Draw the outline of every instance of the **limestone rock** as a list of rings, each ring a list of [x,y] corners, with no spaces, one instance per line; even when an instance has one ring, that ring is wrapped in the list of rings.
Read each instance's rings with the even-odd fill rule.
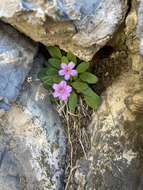
[[[132,89],[132,85],[134,86],[134,90],[140,90],[138,83],[139,79],[137,75],[131,75],[127,73],[110,87],[107,92],[104,96],[105,102],[104,100],[102,104],[97,113],[94,115],[92,123],[90,126],[91,134],[92,134],[91,141],[91,150],[89,153],[87,163],[88,161],[88,168],[82,164],[82,160],[77,164],[80,166],[78,170],[75,175],[75,180],[78,185],[78,190],[86,189],[87,190],[91,189],[104,190],[108,189],[113,190],[133,190],[137,189],[140,184],[141,176],[142,172],[138,169],[141,167],[137,146],[141,147],[142,142],[138,135],[139,129],[142,125],[142,118],[138,116],[139,109],[142,114],[139,104],[142,108],[142,100],[140,105],[139,99],[143,99],[142,93],[133,95],[134,98],[136,96],[141,97],[135,102],[131,101],[132,98],[128,94]],[[137,145],[139,139],[140,144]],[[85,170],[87,172],[82,172]],[[125,79],[128,78],[128,81]]]
[[[72,52],[76,55],[82,59],[87,60],[91,60],[94,54],[111,39],[112,35],[123,20],[125,16],[127,9],[127,0],[71,0],[52,0],[48,1],[40,0],[35,1],[31,0],[4,0],[0,2],[0,18],[5,21],[9,23],[25,34],[30,37],[34,40],[42,43],[47,46],[52,45],[59,45],[61,49]]]
[[[122,69],[119,76],[114,79],[113,83],[107,88],[102,97],[102,102],[99,108],[95,113],[91,124],[89,128],[91,136],[91,148],[86,159],[82,159],[77,162],[77,169],[74,176],[75,186],[73,189],[82,190],[139,190],[143,189],[142,155],[143,143],[143,127],[142,129],[143,119],[142,115],[143,113],[143,90],[142,85],[143,77],[142,73],[143,67],[143,60],[141,56],[139,56],[139,48],[138,39],[136,34],[137,16],[136,8],[137,6],[137,0],[132,0],[130,10],[126,19],[125,26],[123,29],[125,36],[124,45],[120,47],[118,43],[116,46],[118,52],[113,52],[109,57],[113,62],[114,66],[114,58],[117,53],[119,58],[123,48],[126,55],[126,66],[121,63],[125,61],[121,59],[119,60],[122,66]],[[121,33],[117,34],[121,37]]]
[[[37,58],[33,67],[32,72],[33,73],[29,75],[32,76],[32,82],[28,83],[25,83],[17,101],[13,104],[11,109],[5,114],[0,118],[0,185],[0,189],[7,190],[19,190],[23,189],[28,190],[63,190],[64,171],[65,161],[64,162],[65,150],[65,139],[64,130],[61,125],[59,118],[50,102],[48,98],[48,93],[43,87],[41,83],[37,77],[38,66],[36,65],[42,64],[41,59]]]
[[[5,24],[1,23],[0,24],[0,109],[2,108],[6,110],[8,109],[11,102],[15,100],[19,93],[21,86],[25,79],[29,71],[30,71],[34,56],[36,52],[36,46],[29,40],[22,35],[19,34],[16,30]]]
[[[137,28],[138,36],[140,40],[140,51],[143,56],[143,4],[142,0],[139,0],[138,3],[139,4],[138,9],[138,23]]]

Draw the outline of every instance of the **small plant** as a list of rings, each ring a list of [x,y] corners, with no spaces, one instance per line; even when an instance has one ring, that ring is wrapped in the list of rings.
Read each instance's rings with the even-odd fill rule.
[[[89,85],[96,84],[98,80],[96,76],[88,71],[90,66],[89,62],[85,62],[78,59],[76,56],[69,52],[69,53],[62,52],[58,47],[52,47],[48,47],[48,48],[49,54],[52,56],[50,57],[45,65],[46,67],[41,70],[39,74],[39,77],[43,83],[45,88],[53,90],[53,97],[59,99],[57,100],[66,102],[70,110],[70,112],[74,113],[78,105],[78,97],[84,98],[83,99],[89,107],[93,108],[97,108],[100,99],[98,95],[91,89]]]

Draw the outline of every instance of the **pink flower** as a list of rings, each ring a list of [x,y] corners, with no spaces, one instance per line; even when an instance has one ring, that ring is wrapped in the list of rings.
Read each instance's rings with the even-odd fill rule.
[[[71,91],[72,91],[72,87],[68,85],[67,84],[65,81],[62,81],[58,84],[53,84],[53,87],[54,91],[53,95],[55,98],[59,98],[59,100],[66,101],[70,95]]]
[[[70,76],[76,76],[77,75],[77,71],[73,69],[75,65],[73,62],[69,62],[68,64],[62,63],[61,66],[61,70],[59,71],[59,75],[62,76],[64,76],[65,80],[69,80],[70,78]]]

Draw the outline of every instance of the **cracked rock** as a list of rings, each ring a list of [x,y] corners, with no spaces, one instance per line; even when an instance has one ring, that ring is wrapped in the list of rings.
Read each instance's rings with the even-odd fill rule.
[[[30,71],[32,62],[37,49],[35,45],[31,43],[31,41],[26,38],[17,32],[17,31],[6,24],[0,23],[0,109],[3,109],[8,110],[10,106],[11,102],[15,101],[18,95],[21,88],[21,86],[25,79],[29,71]]]
[[[61,49],[63,49],[66,51],[70,51],[82,59],[87,60],[91,60],[94,54],[110,40],[113,34],[117,29],[117,28],[124,19],[128,7],[127,4],[127,0],[62,0],[52,0],[48,1],[40,0],[4,0],[0,2],[0,18],[5,21],[9,23],[25,34],[30,37],[34,40],[42,43],[47,46],[52,45],[59,45]]]
[[[19,190],[23,189],[28,190],[62,190],[63,188],[64,173],[65,159],[65,137],[64,130],[61,125],[59,118],[50,102],[48,98],[48,93],[43,87],[41,83],[37,78],[37,73],[39,69],[37,65],[42,64],[42,58],[36,58],[33,67],[31,75],[33,80],[31,83],[25,83],[19,96],[16,102],[12,105],[11,109],[2,116],[0,120],[0,185],[0,189],[7,190]]]

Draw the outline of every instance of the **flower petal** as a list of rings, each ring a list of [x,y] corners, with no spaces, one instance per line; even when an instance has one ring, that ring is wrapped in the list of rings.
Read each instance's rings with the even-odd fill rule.
[[[67,101],[68,97],[69,97],[72,90],[72,87],[69,85],[67,85],[67,82],[63,80],[64,81],[62,81],[58,84],[53,84],[53,87],[55,90],[53,94],[53,95],[56,99],[58,97],[59,100],[63,101]],[[63,88],[63,91],[61,91],[61,88]],[[70,75],[67,76],[70,77]]]
[[[76,76],[77,75],[77,71],[75,70],[71,70],[71,74],[72,76]]]
[[[59,93],[58,92],[54,92],[53,95],[55,98],[59,97]]]
[[[69,62],[68,67],[71,69],[73,69],[75,65],[73,62]]]
[[[66,89],[66,92],[69,93],[72,91],[72,87],[68,85]]]
[[[58,84],[53,84],[52,88],[55,90],[57,90],[59,86]]]
[[[66,87],[67,84],[66,81],[62,81],[58,84],[61,85],[59,86]]]
[[[65,94],[66,95],[63,95],[59,98],[63,101],[66,101],[68,98],[69,97]]]
[[[68,74],[66,74],[64,78],[66,79],[64,80],[69,80],[70,79],[70,75]]]
[[[63,70],[61,70],[57,73],[61,76],[64,76],[65,75],[65,71]]]
[[[61,63],[61,67],[64,71],[67,67],[67,64],[63,63]]]

